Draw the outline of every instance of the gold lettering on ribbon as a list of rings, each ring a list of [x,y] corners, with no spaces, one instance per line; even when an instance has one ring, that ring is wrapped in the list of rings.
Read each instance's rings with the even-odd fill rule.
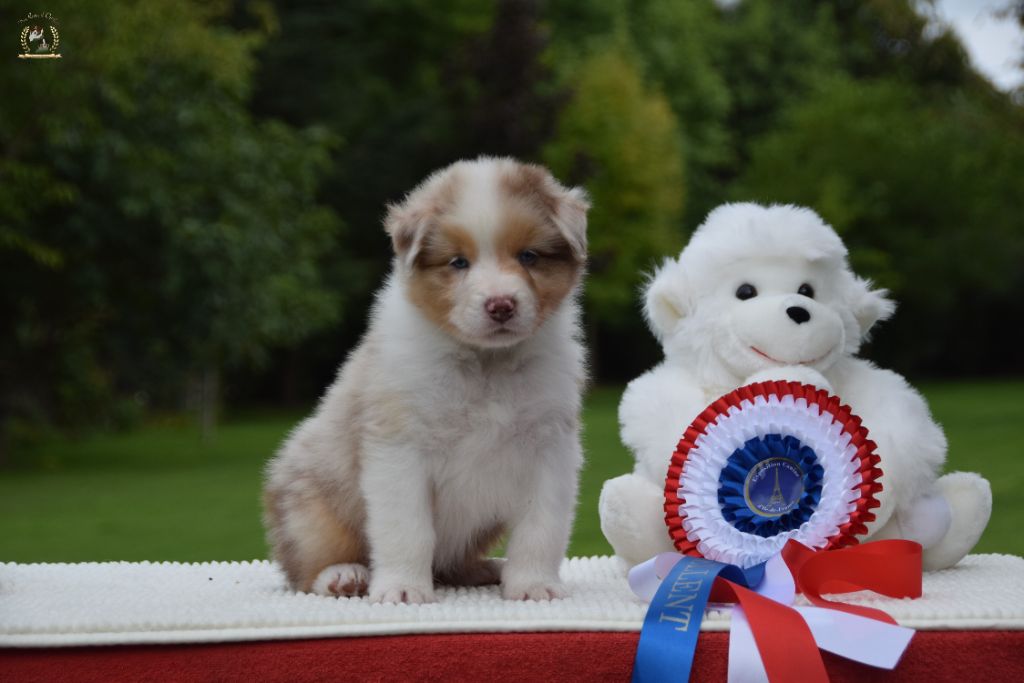
[[[709,574],[709,569],[705,568],[699,570],[695,568],[689,568],[681,571],[674,582],[666,599],[664,610],[659,615],[659,622],[667,621],[681,624],[672,630],[684,632],[688,631],[693,610],[693,601],[695,601],[706,578],[694,578],[694,576],[705,577]]]
[[[659,614],[659,621],[663,622],[666,621],[675,622],[681,624],[681,626],[675,627],[674,630],[684,632],[688,631],[692,612],[692,604],[685,609],[685,612],[681,609],[679,616],[671,616],[667,615],[663,612]]]

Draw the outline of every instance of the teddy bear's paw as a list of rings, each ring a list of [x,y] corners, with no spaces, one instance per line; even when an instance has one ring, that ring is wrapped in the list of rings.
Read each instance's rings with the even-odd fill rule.
[[[604,482],[599,501],[599,510],[602,531],[618,556],[629,566],[642,562],[659,553],[673,550],[664,519],[664,494],[662,488],[635,474],[627,474]]]
[[[819,372],[813,368],[801,365],[794,365],[769,368],[759,371],[748,377],[742,384],[746,385],[768,381],[774,381],[797,382],[811,385],[833,394],[833,388],[827,379]]]
[[[989,482],[976,473],[954,472],[939,478],[936,483],[936,490],[947,500],[951,513],[951,522],[949,530],[937,544],[925,549],[923,556],[923,569],[928,570],[944,569],[953,566],[969,553],[976,544],[990,519],[992,503],[991,488]]]

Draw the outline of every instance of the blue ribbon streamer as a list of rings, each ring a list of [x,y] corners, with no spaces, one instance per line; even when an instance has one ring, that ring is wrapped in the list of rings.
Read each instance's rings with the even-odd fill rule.
[[[663,580],[650,604],[642,627],[631,680],[635,683],[663,683],[667,681],[685,681],[689,679],[701,624],[712,585],[719,575],[742,586],[753,588],[764,579],[764,563],[746,569],[702,558],[683,556]]]

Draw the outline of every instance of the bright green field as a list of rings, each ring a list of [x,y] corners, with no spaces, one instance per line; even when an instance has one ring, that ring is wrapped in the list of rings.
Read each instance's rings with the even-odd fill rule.
[[[177,422],[154,424],[128,434],[98,436],[79,441],[55,440],[40,446],[32,460],[37,466],[0,470],[0,561],[175,560],[181,561],[254,559],[266,556],[259,519],[259,489],[262,464],[300,415],[261,414],[235,417],[220,428],[213,442],[201,444],[194,429]],[[995,497],[993,518],[976,551],[1024,554],[1024,535],[1018,533],[1024,518],[1024,382],[926,384],[923,388],[951,443],[948,468],[978,471],[991,480]],[[577,519],[570,554],[606,554],[610,550],[598,527],[597,502],[602,481],[631,469],[631,459],[618,438],[616,411],[621,389],[597,389],[590,394],[585,411],[587,464],[583,476]]]

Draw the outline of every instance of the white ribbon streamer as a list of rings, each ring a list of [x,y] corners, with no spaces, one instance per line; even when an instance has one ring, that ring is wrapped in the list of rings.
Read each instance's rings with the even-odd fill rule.
[[[807,624],[818,647],[837,655],[872,666],[891,670],[897,665],[914,634],[915,630],[837,610],[810,606],[793,606]],[[749,624],[741,607],[733,607],[730,629],[728,683],[767,683],[768,679]],[[779,554],[772,557],[766,565],[765,580],[754,590],[759,594],[786,605],[792,605],[795,598],[795,586],[791,573]]]
[[[635,594],[647,602],[652,601],[662,580],[683,556],[676,552],[664,552],[628,570],[628,583]]]
[[[892,670],[897,665],[914,634],[915,630],[837,610],[808,606],[792,606],[806,622],[818,647],[834,654],[875,667]],[[735,604],[731,618],[728,667],[728,683],[768,683],[768,678],[748,621],[742,608]],[[652,600],[662,580],[682,557],[679,553],[666,551],[632,568],[628,574],[629,585],[637,596],[648,602]],[[796,590],[792,575],[779,552],[766,562],[764,580],[754,589],[758,594],[785,605],[794,605]]]

